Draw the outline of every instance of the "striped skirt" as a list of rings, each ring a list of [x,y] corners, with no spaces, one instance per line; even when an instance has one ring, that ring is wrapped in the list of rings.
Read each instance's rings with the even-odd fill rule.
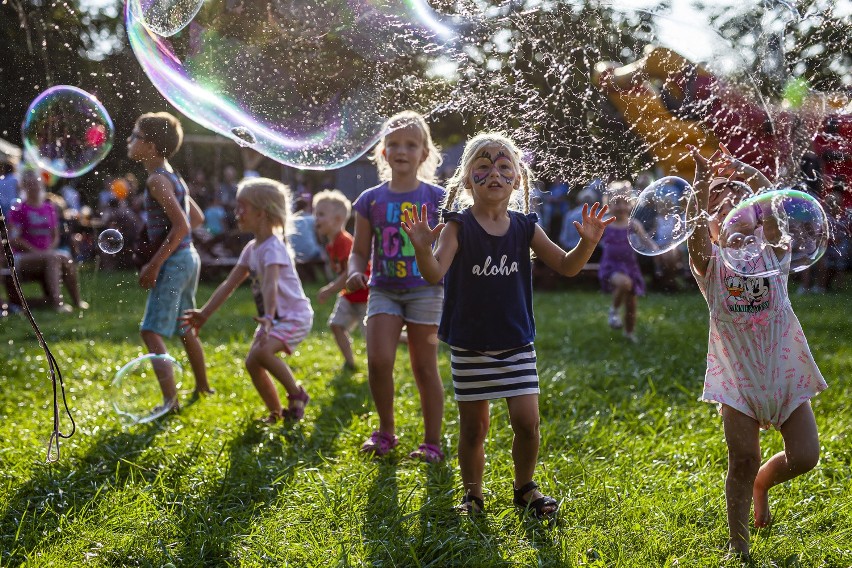
[[[507,350],[482,352],[462,349],[451,346],[451,363],[454,392],[456,401],[467,401],[486,400],[532,394],[539,394],[539,385],[536,367],[536,356],[533,343],[523,347]]]

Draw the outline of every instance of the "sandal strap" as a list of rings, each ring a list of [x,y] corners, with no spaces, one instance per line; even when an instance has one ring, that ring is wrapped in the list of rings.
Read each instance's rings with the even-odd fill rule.
[[[553,498],[549,496],[543,496],[533,501],[526,506],[533,510],[536,517],[541,518],[556,513],[558,509],[558,502]],[[548,513],[544,513],[543,510],[546,507],[554,507],[554,509]]]
[[[480,509],[484,509],[484,500],[471,494],[466,494],[463,499],[463,503],[473,503],[477,505]]]
[[[462,506],[467,505],[472,503],[477,506],[480,512],[484,511],[484,500],[469,493],[464,495],[461,504]],[[468,509],[469,512],[473,512],[472,509]]]
[[[376,430],[371,435],[371,439],[378,443],[385,442],[389,443],[394,443],[396,436],[392,435]]]
[[[292,395],[288,394],[287,397],[288,401],[298,401],[306,403],[308,402],[310,398],[303,386],[299,385],[299,391],[296,395]]]
[[[513,484],[514,497],[516,501],[519,500],[523,501],[524,495],[533,490],[537,489],[540,486],[534,481],[530,481],[522,487],[515,489]]]

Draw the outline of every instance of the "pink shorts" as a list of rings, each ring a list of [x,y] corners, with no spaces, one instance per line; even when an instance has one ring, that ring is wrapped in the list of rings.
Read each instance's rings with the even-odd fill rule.
[[[268,336],[284,343],[284,351],[289,355],[307,336],[311,330],[313,321],[311,317],[304,320],[281,320],[275,321],[273,326]],[[254,340],[257,341],[263,333],[263,326],[259,324],[255,331]]]

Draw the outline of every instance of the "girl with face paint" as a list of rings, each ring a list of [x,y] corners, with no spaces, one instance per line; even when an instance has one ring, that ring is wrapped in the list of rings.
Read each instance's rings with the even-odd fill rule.
[[[443,221],[430,228],[427,207],[406,209],[401,225],[413,246],[421,274],[429,282],[437,283],[444,279],[444,304],[438,336],[450,346],[454,389],[460,416],[459,460],[464,494],[459,510],[465,513],[480,513],[483,509],[484,442],[489,426],[490,400],[506,398],[514,435],[512,451],[514,463],[514,504],[542,518],[555,516],[558,501],[541,493],[533,478],[539,447],[538,382],[534,344],[535,329],[532,302],[531,251],[550,268],[569,277],[575,275],[584,267],[609,222],[602,219],[607,207],[584,207],[582,221],[574,223],[582,240],[568,253],[550,240],[529,210],[531,173],[514,141],[499,133],[483,133],[468,142],[455,175],[449,181]]]

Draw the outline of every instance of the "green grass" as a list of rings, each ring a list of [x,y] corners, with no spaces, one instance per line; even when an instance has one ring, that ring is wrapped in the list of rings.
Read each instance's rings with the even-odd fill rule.
[[[51,429],[51,391],[44,358],[26,321],[18,317],[0,319],[0,565],[185,566],[719,566],[727,535],[723,491],[726,455],[720,420],[713,406],[699,402],[707,334],[707,308],[699,294],[652,295],[640,301],[639,345],[630,345],[605,326],[607,297],[593,291],[575,290],[536,294],[543,445],[536,477],[546,491],[561,500],[560,524],[549,527],[519,516],[511,505],[511,435],[504,403],[494,403],[485,474],[487,516],[476,520],[458,516],[450,510],[461,498],[456,459],[432,467],[403,458],[422,436],[416,391],[403,347],[396,368],[396,414],[401,444],[390,459],[370,460],[356,450],[376,424],[365,373],[340,374],[341,359],[325,324],[330,306],[317,306],[314,331],[288,362],[313,397],[304,422],[295,426],[258,427],[253,420],[265,411],[241,363],[253,328],[249,291],[243,287],[208,324],[203,335],[215,396],[185,405],[180,414],[150,425],[122,429],[108,403],[108,383],[121,365],[142,352],[137,331],[145,297],[129,273],[84,274],[84,291],[93,308],[79,315],[35,314],[65,375],[78,433],[63,443],[60,462],[45,465],[45,445]],[[822,460],[816,471],[772,490],[775,525],[753,536],[755,566],[852,566],[852,525],[848,404],[852,366],[848,294],[794,298],[794,304],[830,389],[814,400],[822,441]],[[442,347],[440,365],[447,389],[444,440],[449,455],[454,455],[459,417],[452,396],[447,352]],[[763,435],[764,456],[780,449],[780,435],[773,430]],[[202,285],[198,299],[207,299],[214,285]],[[186,361],[178,343],[171,343],[172,355]],[[359,336],[355,344],[362,361],[365,347]],[[192,380],[183,383],[185,398]]]

